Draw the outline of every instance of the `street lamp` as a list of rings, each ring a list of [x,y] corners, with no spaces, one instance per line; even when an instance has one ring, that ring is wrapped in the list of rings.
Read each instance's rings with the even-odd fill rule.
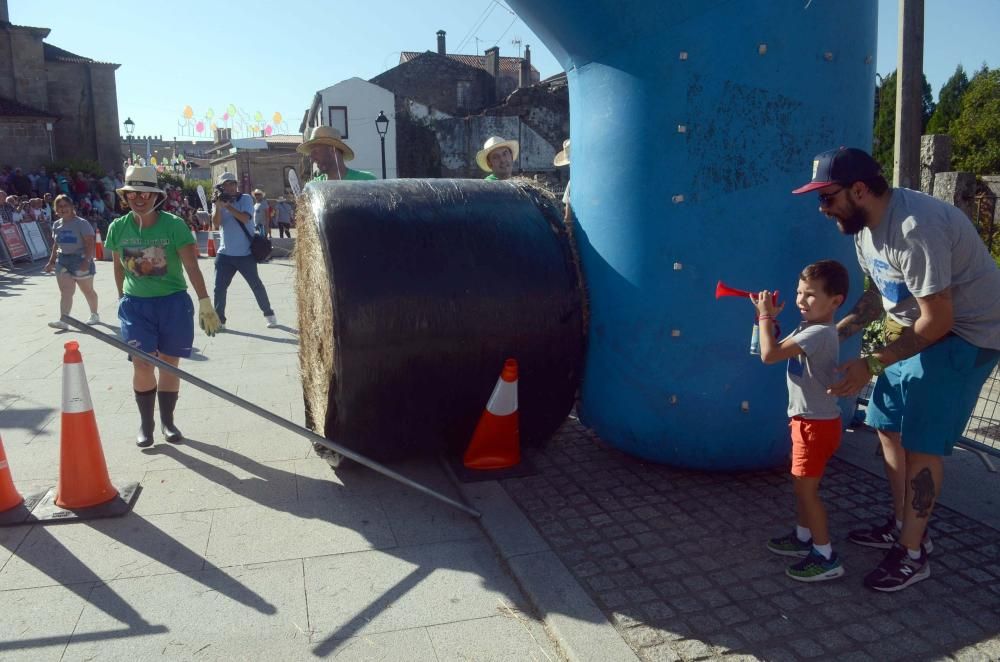
[[[134,155],[132,145],[132,136],[135,127],[135,123],[134,123],[129,116],[124,123],[128,141],[130,154],[129,164],[134,166]]]
[[[382,179],[386,179],[385,141],[385,137],[388,130],[389,120],[384,114],[384,112],[380,110],[378,117],[375,120],[376,128],[380,138],[381,144],[382,175]]]

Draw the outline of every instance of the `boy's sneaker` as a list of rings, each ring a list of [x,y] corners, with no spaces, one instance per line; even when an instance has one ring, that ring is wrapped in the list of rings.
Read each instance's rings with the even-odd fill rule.
[[[811,539],[804,542],[799,539],[794,529],[792,532],[784,536],[770,539],[767,543],[767,549],[773,553],[778,555],[804,558],[808,556],[813,547]]]
[[[86,324],[91,325],[98,325],[101,321],[98,313],[92,313],[88,320],[87,320]]]
[[[68,324],[60,320],[55,321],[47,323],[49,327],[56,329],[64,330],[68,330],[69,328]]]
[[[265,316],[267,328],[276,328],[278,325],[277,320],[275,315],[269,315]]]
[[[868,547],[880,549],[890,549],[897,543],[900,532],[895,523],[895,518],[891,516],[884,525],[850,531],[847,538],[853,543]],[[923,547],[928,554],[933,551],[933,543],[929,537],[929,532],[925,530],[922,542]]]
[[[829,560],[814,549],[810,549],[808,555],[800,561],[790,566],[786,570],[787,576],[798,581],[807,582],[818,582],[837,578],[844,575],[845,571],[838,554],[834,552]]]
[[[864,585],[874,590],[885,592],[893,592],[901,590],[930,576],[930,568],[927,550],[922,545],[921,550],[921,556],[918,560],[911,559],[906,548],[896,543],[891,548],[886,556],[878,566],[864,578]]]

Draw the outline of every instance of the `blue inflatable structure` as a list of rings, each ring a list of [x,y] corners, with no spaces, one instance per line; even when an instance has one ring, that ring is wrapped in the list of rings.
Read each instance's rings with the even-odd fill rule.
[[[717,280],[745,290],[779,289],[787,306],[779,321],[786,332],[799,322],[794,300],[798,274],[807,263],[824,258],[839,259],[853,273],[847,309],[863,289],[851,241],[818,212],[815,196],[792,197],[790,190],[810,178],[813,154],[841,145],[870,146],[874,89],[877,4],[868,0],[745,0],[737,3],[696,0],[508,0],[521,18],[536,32],[567,71],[570,91],[572,154],[572,204],[580,226],[579,245],[590,302],[590,325],[580,409],[581,419],[614,447],[641,457],[678,466],[716,470],[756,469],[782,464],[789,448],[783,367],[764,365],[747,351],[754,314],[747,300],[713,298]],[[858,339],[842,347],[842,359],[858,349]]]

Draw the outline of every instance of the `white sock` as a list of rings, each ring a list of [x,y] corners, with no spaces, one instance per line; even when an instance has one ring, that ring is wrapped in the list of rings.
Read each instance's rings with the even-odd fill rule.
[[[812,537],[810,529],[800,525],[796,525],[796,536],[800,542],[808,542]]]
[[[813,548],[821,554],[825,559],[830,560],[832,556],[832,543],[828,543],[823,545],[814,544]]]
[[[907,548],[908,556],[909,554],[910,559],[914,560],[918,560],[921,558],[921,554],[922,550],[920,549],[915,550]]]
[[[903,522],[899,519],[895,519],[895,521],[896,529],[901,531],[903,524]]]

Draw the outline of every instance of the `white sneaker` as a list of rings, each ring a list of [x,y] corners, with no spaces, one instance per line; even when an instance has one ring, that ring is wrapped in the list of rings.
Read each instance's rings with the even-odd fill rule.
[[[267,324],[267,328],[274,328],[278,326],[278,321],[277,323],[276,315],[270,315],[265,317]]]
[[[88,320],[87,320],[86,324],[91,325],[95,325],[101,323],[100,317],[99,317],[98,313],[92,313]]]
[[[220,325],[217,330],[217,333],[225,332],[226,330],[225,324],[220,324]]]
[[[56,320],[48,323],[48,326],[55,329],[68,330],[69,328],[68,324],[60,320]]]

